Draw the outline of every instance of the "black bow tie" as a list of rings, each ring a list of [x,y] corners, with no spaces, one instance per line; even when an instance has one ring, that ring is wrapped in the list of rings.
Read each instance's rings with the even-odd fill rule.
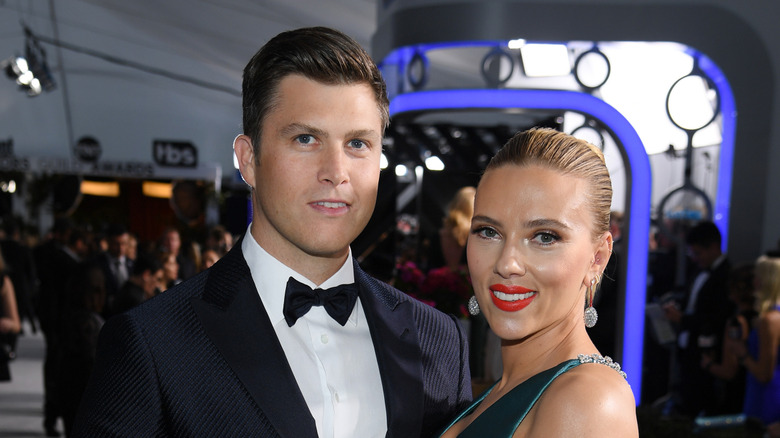
[[[354,283],[341,285],[324,290],[319,288],[314,290],[290,277],[287,283],[284,304],[283,313],[288,326],[292,327],[299,318],[304,315],[314,306],[323,306],[329,315],[342,326],[344,326],[352,312],[358,296],[358,288]]]

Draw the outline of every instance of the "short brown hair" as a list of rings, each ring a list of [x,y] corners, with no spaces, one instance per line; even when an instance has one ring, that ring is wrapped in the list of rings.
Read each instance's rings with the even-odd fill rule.
[[[339,31],[324,27],[311,27],[282,32],[266,43],[253,57],[244,69],[242,90],[243,102],[243,133],[251,138],[255,155],[259,157],[259,144],[263,120],[276,104],[279,83],[288,75],[297,74],[323,84],[367,84],[373,89],[384,130],[389,122],[389,105],[384,81],[376,65],[368,54],[356,41]]]
[[[538,165],[559,171],[566,174],[585,179],[589,184],[588,203],[594,215],[594,240],[609,230],[610,212],[612,197],[612,186],[602,151],[595,146],[585,141],[550,128],[532,128],[532,129],[518,133],[509,140],[489,162],[486,171],[511,164],[519,166]]]

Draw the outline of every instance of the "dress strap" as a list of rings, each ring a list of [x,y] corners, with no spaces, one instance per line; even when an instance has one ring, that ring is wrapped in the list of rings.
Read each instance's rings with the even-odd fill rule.
[[[502,397],[500,401],[490,406],[478,417],[460,434],[458,438],[477,438],[486,436],[486,431],[490,431],[489,436],[498,437],[511,437],[514,432],[541,395],[556,378],[570,369],[582,364],[579,359],[572,359],[533,376],[524,382],[515,387]],[[472,412],[493,388],[491,387],[465,414]]]

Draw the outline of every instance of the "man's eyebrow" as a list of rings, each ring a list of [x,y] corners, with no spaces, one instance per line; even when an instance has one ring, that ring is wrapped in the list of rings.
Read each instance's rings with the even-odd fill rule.
[[[352,130],[347,133],[346,138],[363,138],[375,136],[380,136],[376,130],[370,129],[359,129],[357,130]]]
[[[327,133],[323,130],[307,124],[297,123],[291,123],[282,128],[280,132],[282,136],[286,136],[294,134],[300,134],[305,133],[314,135],[320,137],[327,137]]]

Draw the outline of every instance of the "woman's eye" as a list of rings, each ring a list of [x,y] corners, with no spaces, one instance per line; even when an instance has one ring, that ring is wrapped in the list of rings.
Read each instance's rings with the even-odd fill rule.
[[[539,243],[543,245],[547,245],[555,243],[559,239],[557,235],[547,232],[541,232],[536,234],[535,238]]]
[[[498,237],[498,233],[495,229],[487,227],[480,227],[473,230],[472,233],[484,238],[491,239]]]

